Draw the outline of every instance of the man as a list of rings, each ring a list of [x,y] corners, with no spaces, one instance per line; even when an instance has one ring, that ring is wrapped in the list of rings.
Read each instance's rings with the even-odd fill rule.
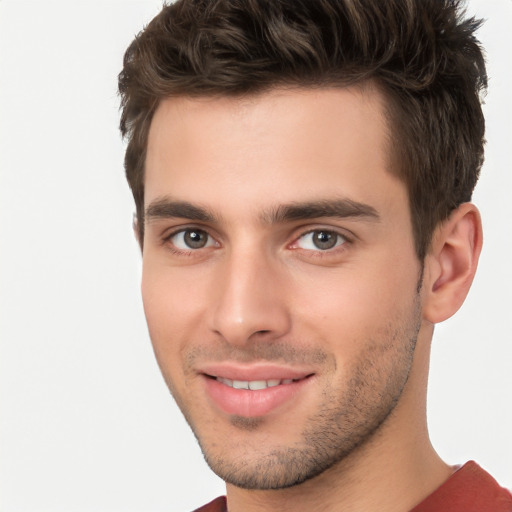
[[[429,353],[434,326],[454,314],[464,301],[476,270],[483,238],[479,212],[470,201],[483,159],[484,123],[479,99],[487,83],[482,53],[474,34],[480,23],[464,18],[457,2],[434,0],[320,0],[316,1],[186,0],[165,7],[128,48],[120,81],[122,108],[121,131],[128,140],[125,163],[137,210],[135,229],[143,254],[142,294],[151,339],[164,379],[195,434],[211,469],[227,482],[227,495],[200,509],[204,511],[342,510],[351,511],[512,511],[512,496],[473,462],[451,468],[438,457],[429,441],[425,411]]]

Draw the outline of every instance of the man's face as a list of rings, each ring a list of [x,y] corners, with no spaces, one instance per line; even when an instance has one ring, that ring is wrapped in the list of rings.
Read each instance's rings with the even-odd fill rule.
[[[331,467],[373,436],[399,402],[409,375],[421,318],[419,292],[420,264],[415,254],[406,188],[389,171],[388,134],[380,95],[374,90],[340,89],[273,91],[249,98],[176,98],[163,101],[155,114],[149,137],[145,183],[146,220],[143,257],[142,291],[146,316],[155,353],[166,382],[197,437],[212,469],[227,482],[246,488],[279,488],[297,484]]]

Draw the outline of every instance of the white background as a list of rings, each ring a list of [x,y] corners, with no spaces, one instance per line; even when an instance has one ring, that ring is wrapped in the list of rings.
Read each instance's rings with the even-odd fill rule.
[[[159,0],[80,1],[76,0],[0,0],[0,296],[1,300],[0,419],[0,507],[2,511],[188,511],[223,492],[223,484],[208,470],[191,434],[168,393],[153,358],[139,297],[140,257],[131,231],[132,197],[124,180],[122,162],[124,149],[118,133],[118,100],[115,86],[124,50],[137,32],[161,9]],[[468,10],[489,19],[479,35],[487,50],[490,88],[485,109],[488,121],[487,159],[475,198],[483,213],[486,239],[479,272],[467,302],[455,318],[438,327],[434,340],[429,401],[429,418],[433,443],[449,464],[474,459],[494,474],[501,483],[512,488],[512,363],[512,159],[511,44],[512,0],[473,0]]]

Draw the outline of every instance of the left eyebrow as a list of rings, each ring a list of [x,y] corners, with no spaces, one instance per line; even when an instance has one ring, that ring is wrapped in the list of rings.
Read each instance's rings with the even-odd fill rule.
[[[379,214],[375,208],[369,205],[348,199],[341,199],[337,200],[325,200],[301,203],[292,203],[278,206],[262,215],[262,222],[271,224],[289,221],[304,220],[308,220],[325,217],[331,217],[344,219],[349,218],[360,218],[378,222],[380,218]]]

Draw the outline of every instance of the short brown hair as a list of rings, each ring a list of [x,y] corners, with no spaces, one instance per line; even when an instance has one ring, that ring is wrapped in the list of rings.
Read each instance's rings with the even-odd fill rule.
[[[485,125],[481,107],[481,96],[488,86],[482,50],[474,35],[481,21],[466,18],[459,0],[179,0],[163,9],[133,41],[124,55],[124,67],[118,78],[122,111],[120,130],[128,142],[125,158],[126,175],[135,199],[141,244],[144,230],[144,171],[148,134],[153,114],[162,99],[173,96],[233,96],[260,92],[275,87],[342,87],[372,80],[386,96],[392,169],[407,185],[417,254],[421,261],[427,252],[434,228],[462,203],[470,200],[482,165]]]

